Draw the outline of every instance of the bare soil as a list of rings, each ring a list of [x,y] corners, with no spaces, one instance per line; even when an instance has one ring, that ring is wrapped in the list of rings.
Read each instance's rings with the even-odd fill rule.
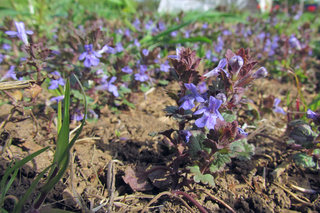
[[[150,134],[172,128],[177,124],[163,113],[164,107],[175,104],[166,94],[166,90],[177,88],[175,84],[170,86],[157,88],[148,95],[138,94],[135,100],[136,108],[114,113],[106,106],[101,112],[101,118],[96,122],[87,123],[72,151],[72,158],[69,169],[63,178],[47,198],[42,208],[55,208],[64,209],[74,212],[79,212],[91,209],[100,212],[140,212],[156,196],[163,193],[147,210],[151,212],[200,212],[197,208],[184,197],[176,198],[151,185],[149,190],[142,192],[134,191],[123,179],[126,169],[131,168],[147,169],[151,166],[164,165],[169,162],[172,155],[163,142],[161,136]],[[318,172],[299,168],[292,161],[291,157],[294,151],[289,149],[285,142],[286,121],[284,117],[268,113],[262,115],[261,120],[256,122],[257,128],[249,130],[249,142],[255,145],[256,153],[250,161],[233,160],[222,172],[216,175],[216,188],[211,188],[198,183],[182,189],[194,198],[209,212],[245,212],[320,212],[319,194],[320,190],[320,176]],[[49,116],[39,109],[33,109],[34,119],[30,112],[20,113],[14,113],[12,117],[1,130],[0,145],[4,145],[11,137],[11,145],[0,157],[0,178],[11,161],[15,159],[20,159],[48,145],[54,147],[56,132],[55,127]],[[51,149],[23,167],[8,194],[19,198],[30,185],[32,181],[40,171],[50,164],[53,158],[53,152]],[[253,86],[248,93],[256,107],[265,98],[271,94],[277,97],[284,97],[290,89],[292,97],[296,94],[296,86],[289,84],[281,84],[275,81],[262,81]],[[0,107],[0,117],[3,122],[10,113],[12,106],[5,104]],[[12,199],[7,199],[5,205],[9,211],[12,207],[13,203]],[[307,189],[313,189],[314,193],[298,191],[296,186]],[[103,206],[99,210],[95,209],[99,205]],[[31,207],[26,205],[24,212]],[[77,126],[73,123],[72,128]],[[30,199],[34,199],[34,194]]]

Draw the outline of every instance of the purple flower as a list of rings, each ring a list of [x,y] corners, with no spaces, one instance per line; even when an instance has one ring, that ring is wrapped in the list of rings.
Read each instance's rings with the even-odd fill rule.
[[[148,69],[146,65],[140,65],[140,72],[135,74],[135,80],[142,82],[147,81],[149,78],[149,76],[145,73],[147,70]]]
[[[202,26],[202,29],[207,29],[208,28],[208,24],[206,23],[205,22]]]
[[[231,68],[232,73],[237,75],[237,74],[241,68],[243,66],[244,62],[241,56],[235,55],[237,56],[233,56],[229,61],[229,64]]]
[[[227,63],[227,59],[225,58],[224,58],[220,60],[218,66],[209,72],[204,75],[204,76],[208,78],[209,77],[218,76],[221,71],[225,72],[225,73],[228,78],[230,77],[229,73],[223,68],[225,67]]]
[[[177,35],[177,31],[174,31],[169,34],[173,37],[176,37]]]
[[[10,50],[11,48],[11,46],[10,45],[5,43],[5,44],[2,45],[2,48],[5,50]]]
[[[145,29],[149,31],[153,26],[153,22],[154,21],[150,20],[145,24]]]
[[[285,116],[286,112],[283,110],[284,109],[278,106],[281,100],[277,98],[275,98],[273,106],[273,111],[276,113],[284,114]]]
[[[15,70],[15,66],[12,65],[6,74],[2,77],[0,81],[2,81],[10,78],[16,80],[18,80],[16,76]]]
[[[265,69],[267,68],[261,67],[254,73],[253,73],[251,77],[255,78],[253,79],[263,78],[267,76],[268,75],[268,71]]]
[[[64,95],[60,95],[62,96],[57,96],[50,99],[51,102],[59,102],[63,100],[64,99]]]
[[[79,121],[83,120],[84,116],[83,112],[82,114],[81,111],[77,109],[73,115],[72,118],[72,120]]]
[[[227,36],[232,35],[232,32],[226,29],[227,30],[223,30],[222,33],[223,35]]]
[[[128,66],[126,66],[120,70],[122,70],[122,71],[126,73],[131,74],[133,70]]]
[[[50,87],[49,85],[48,89],[53,90],[59,88],[59,85],[64,86],[65,84],[65,82],[63,78],[61,78],[61,76],[59,72],[57,71],[54,72],[50,74],[52,74],[59,77],[58,79],[51,80],[50,83]]]
[[[101,56],[101,54],[95,51],[93,51],[93,45],[91,44],[87,45],[84,45],[85,51],[79,56],[79,60],[82,61],[84,58],[84,66],[90,68],[92,66],[96,66],[98,65],[100,61],[99,59]]]
[[[131,31],[127,28],[125,31],[125,35],[129,38],[131,38]]]
[[[117,53],[122,52],[124,49],[121,43],[119,42],[118,42],[115,47]]]
[[[109,45],[107,52],[107,53],[112,54],[116,54],[117,52],[116,48],[110,47]]]
[[[143,49],[142,52],[144,56],[148,56],[149,52],[148,49]]]
[[[194,101],[196,101],[200,103],[205,101],[198,92],[197,89],[197,88],[193,83],[187,84],[189,83],[185,83],[184,85],[187,89],[189,92],[190,93],[181,98],[179,102],[183,102],[182,103],[180,107],[181,108],[183,108],[185,110],[189,110],[195,107]]]
[[[310,109],[308,109],[306,114],[307,116],[307,118],[314,120],[318,119],[320,116],[320,114],[319,114],[315,112]]]
[[[140,47],[140,44],[138,40],[136,39],[134,40],[134,44],[136,47]]]
[[[200,83],[199,83],[197,87],[200,93],[203,94],[208,90],[207,86],[205,81],[204,81]]]
[[[221,36],[218,36],[217,41],[217,43],[214,48],[216,53],[220,53],[223,49],[224,44],[223,39]]]
[[[170,66],[168,62],[169,61],[165,61],[164,63],[160,65],[160,71],[165,72],[169,72],[170,68]]]
[[[161,21],[158,23],[158,27],[160,31],[164,31],[166,28],[165,24],[163,24],[165,23]]]
[[[10,36],[14,37],[16,36],[23,41],[25,45],[29,45],[28,38],[27,39],[27,34],[32,35],[33,33],[33,32],[29,30],[25,30],[25,26],[23,22],[15,22],[17,21],[14,22],[17,30],[17,32],[15,31],[6,31],[5,33]]]
[[[168,58],[179,60],[180,60],[180,49],[178,48],[176,48],[176,55],[168,55]]]
[[[190,136],[191,138],[192,134],[189,130],[181,130],[180,133],[180,135],[187,144],[190,140]]]
[[[217,99],[210,95],[208,107],[204,107],[196,111],[194,114],[197,115],[203,114],[202,117],[201,117],[195,121],[195,125],[200,128],[206,127],[209,129],[214,129],[215,126],[218,118],[221,120],[223,120],[223,118],[219,111],[218,110],[222,103],[222,101]]]
[[[104,45],[102,49],[97,52],[100,54],[102,54],[108,51],[110,47],[108,45]]]
[[[114,75],[110,80],[109,82],[104,79],[103,80],[104,84],[100,85],[101,86],[96,87],[96,90],[106,90],[113,94],[116,97],[120,96],[119,95],[117,87],[114,85],[113,84],[116,80],[117,79]]]
[[[297,50],[301,50],[301,45],[298,39],[293,35],[291,35],[289,39],[289,43],[291,47],[297,49]]]
[[[190,36],[190,31],[188,30],[186,30],[184,36],[185,38],[189,38]]]
[[[4,55],[0,53],[0,63],[3,61],[4,57]]]
[[[238,133],[244,136],[248,136],[248,134],[249,133],[245,132],[245,130],[241,129],[243,128],[237,127],[238,131]]]
[[[140,31],[140,25],[141,23],[139,19],[137,17],[133,23],[132,23],[136,30]]]

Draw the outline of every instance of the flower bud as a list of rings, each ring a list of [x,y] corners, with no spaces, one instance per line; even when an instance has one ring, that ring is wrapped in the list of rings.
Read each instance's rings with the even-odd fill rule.
[[[261,78],[263,78],[267,76],[268,74],[268,72],[265,67],[260,67],[253,75],[252,73],[252,78],[256,79]]]
[[[229,60],[229,64],[231,68],[232,72],[232,73],[237,74],[241,68],[243,66],[244,62],[241,56],[236,56],[238,55],[234,56]]]
[[[227,100],[227,98],[225,94],[223,93],[218,93],[215,98],[222,101],[222,103],[225,103]]]

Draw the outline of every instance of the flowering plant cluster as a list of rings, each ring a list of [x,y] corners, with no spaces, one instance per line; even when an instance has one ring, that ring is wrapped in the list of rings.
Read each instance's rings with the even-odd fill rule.
[[[176,151],[176,157],[171,164],[172,169],[174,174],[180,174],[190,171],[194,176],[194,181],[215,186],[212,174],[222,170],[227,162],[228,163],[235,157],[243,160],[248,159],[254,154],[254,146],[248,143],[246,139],[247,133],[242,129],[237,120],[237,112],[243,102],[243,96],[246,86],[250,84],[253,80],[267,76],[268,72],[264,67],[256,68],[257,62],[252,58],[248,50],[241,49],[235,54],[229,49],[226,54],[226,58],[221,59],[218,66],[209,72],[201,76],[198,70],[200,59],[196,57],[196,52],[188,48],[183,48],[177,49],[177,54],[169,57],[175,71],[174,76],[180,85],[180,89],[178,93],[170,92],[167,94],[176,101],[177,106],[168,106],[165,110],[169,116],[177,120],[179,129],[172,129],[160,132],[165,138],[167,145]],[[175,184],[180,184],[177,178]],[[184,165],[181,169],[177,165]]]

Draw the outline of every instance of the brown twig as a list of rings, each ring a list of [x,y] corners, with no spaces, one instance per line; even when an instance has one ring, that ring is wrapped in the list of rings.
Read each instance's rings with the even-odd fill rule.
[[[233,213],[236,213],[236,211],[231,207],[223,201],[218,198],[205,190],[200,190],[209,196],[210,198],[224,206]]]
[[[141,213],[144,213],[151,204],[152,206],[152,203],[156,202],[159,198],[165,195],[171,196],[172,194],[171,192],[167,191],[163,192],[162,192],[155,196],[142,210]]]
[[[182,195],[184,196],[197,207],[200,211],[200,212],[205,213],[207,213],[207,210],[202,206],[197,202],[199,201],[197,201],[187,193],[186,192],[175,190],[177,191],[173,191],[172,193],[178,195]]]
[[[311,204],[310,202],[307,198],[303,197],[303,199],[300,198],[295,194],[288,189],[278,183],[274,182],[273,183],[273,184],[279,187],[289,194],[296,200],[297,200],[297,201],[309,206],[312,206],[312,202]]]

